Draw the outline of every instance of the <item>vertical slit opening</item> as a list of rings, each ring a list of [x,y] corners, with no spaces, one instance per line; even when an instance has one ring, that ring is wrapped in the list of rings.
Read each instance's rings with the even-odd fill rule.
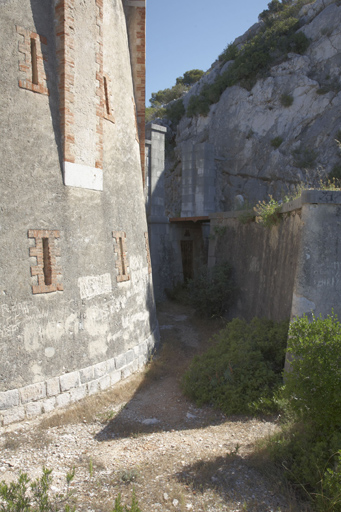
[[[32,38],[31,39],[31,54],[32,74],[32,83],[36,85],[38,85],[38,75],[37,56],[37,52],[36,39]]]
[[[107,115],[110,115],[110,107],[108,91],[108,86],[106,77],[104,75],[103,79],[104,83],[104,87],[105,101],[106,111]]]
[[[49,239],[47,238],[42,238],[43,252],[43,265],[44,281],[46,286],[48,286],[52,284],[52,270],[50,254],[49,245]]]
[[[121,236],[119,239],[120,251],[121,257],[122,271],[122,275],[126,275],[125,261],[124,260],[123,243]]]

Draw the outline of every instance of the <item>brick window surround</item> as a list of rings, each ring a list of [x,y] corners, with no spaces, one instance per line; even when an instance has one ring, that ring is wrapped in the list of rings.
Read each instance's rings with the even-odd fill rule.
[[[47,59],[46,51],[47,41],[46,37],[40,35],[24,28],[16,25],[16,30],[19,36],[24,37],[18,42],[19,60],[19,71],[23,74],[23,78],[19,80],[19,87],[25,89],[38,93],[48,95],[49,93],[47,86],[47,79],[45,71],[44,63]]]
[[[103,115],[104,119],[105,119],[113,123],[115,123],[115,119],[113,114],[111,88],[111,81],[108,75],[107,74],[103,74],[103,90],[104,96]]]
[[[56,258],[61,256],[59,250],[56,246],[56,239],[60,239],[60,232],[55,230],[28,230],[28,238],[35,238],[35,246],[30,248],[29,255],[36,258],[37,264],[31,267],[31,276],[37,278],[37,284],[32,285],[32,294],[48,293],[58,291],[63,291],[63,286],[61,282],[61,272],[60,268],[57,264]]]
[[[146,232],[144,233],[145,239],[146,255],[147,259],[148,269],[148,273],[151,274],[152,272],[151,259],[150,252],[149,241],[148,232]]]
[[[126,243],[126,233],[122,231],[113,231],[114,244],[114,248],[116,256],[116,264],[115,266],[118,272],[116,278],[117,282],[122,282],[130,280],[129,267],[127,261],[127,255],[125,247]]]

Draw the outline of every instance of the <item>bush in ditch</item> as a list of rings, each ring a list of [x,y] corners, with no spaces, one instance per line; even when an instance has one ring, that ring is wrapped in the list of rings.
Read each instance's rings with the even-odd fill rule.
[[[249,323],[244,320],[237,318],[232,321],[217,335],[213,339],[214,344],[205,354],[195,357],[181,382],[184,393],[195,401],[199,406],[205,403],[211,404],[223,411],[226,415],[271,412],[277,410],[276,394],[282,383],[282,373],[284,365],[285,351],[287,340],[288,322],[276,323],[270,320],[255,318]]]

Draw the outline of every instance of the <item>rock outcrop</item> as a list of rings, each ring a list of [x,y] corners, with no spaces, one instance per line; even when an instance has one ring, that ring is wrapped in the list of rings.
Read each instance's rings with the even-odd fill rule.
[[[219,102],[211,106],[207,117],[199,116],[191,118],[184,117],[179,123],[176,136],[175,159],[168,164],[166,175],[166,206],[168,215],[202,215],[208,213],[202,205],[195,204],[195,198],[188,206],[189,188],[195,194],[194,175],[210,175],[210,185],[214,175],[215,185],[214,211],[225,211],[233,209],[236,196],[240,196],[251,205],[271,194],[277,199],[293,191],[303,182],[325,176],[334,168],[341,165],[341,154],[335,139],[340,137],[341,121],[341,1],[317,0],[301,8],[300,14],[300,30],[310,39],[310,45],[304,55],[290,53],[287,60],[271,68],[267,77],[258,80],[250,91],[237,85],[227,88],[221,96]],[[184,100],[185,107],[193,94],[197,94],[203,84],[212,82],[220,74],[224,72],[229,63],[216,62],[208,73],[189,91]],[[258,23],[243,36],[234,42],[241,45],[245,38],[257,31]],[[186,172],[190,161],[192,175]],[[203,154],[210,155],[209,159],[198,157]],[[212,212],[212,201],[208,206]]]

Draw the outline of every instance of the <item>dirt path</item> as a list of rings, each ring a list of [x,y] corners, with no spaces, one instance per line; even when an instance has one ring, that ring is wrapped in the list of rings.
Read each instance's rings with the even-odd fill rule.
[[[295,506],[282,496],[274,479],[268,480],[258,472],[250,458],[255,441],[274,431],[276,426],[274,422],[243,418],[226,418],[210,408],[197,408],[182,396],[178,383],[179,379],[192,357],[206,346],[210,335],[222,325],[197,319],[189,308],[165,302],[159,309],[159,318],[163,347],[146,374],[132,377],[112,390],[86,400],[66,411],[52,414],[47,417],[1,429],[0,448],[0,480],[12,481],[22,470],[33,478],[41,474],[41,467],[53,468],[53,492],[65,491],[65,474],[71,467],[76,466],[76,475],[72,485],[78,498],[77,511],[111,511],[116,496],[121,493],[123,503],[130,504],[133,487],[142,512],[163,511],[251,511],[258,512],[293,511]]]

